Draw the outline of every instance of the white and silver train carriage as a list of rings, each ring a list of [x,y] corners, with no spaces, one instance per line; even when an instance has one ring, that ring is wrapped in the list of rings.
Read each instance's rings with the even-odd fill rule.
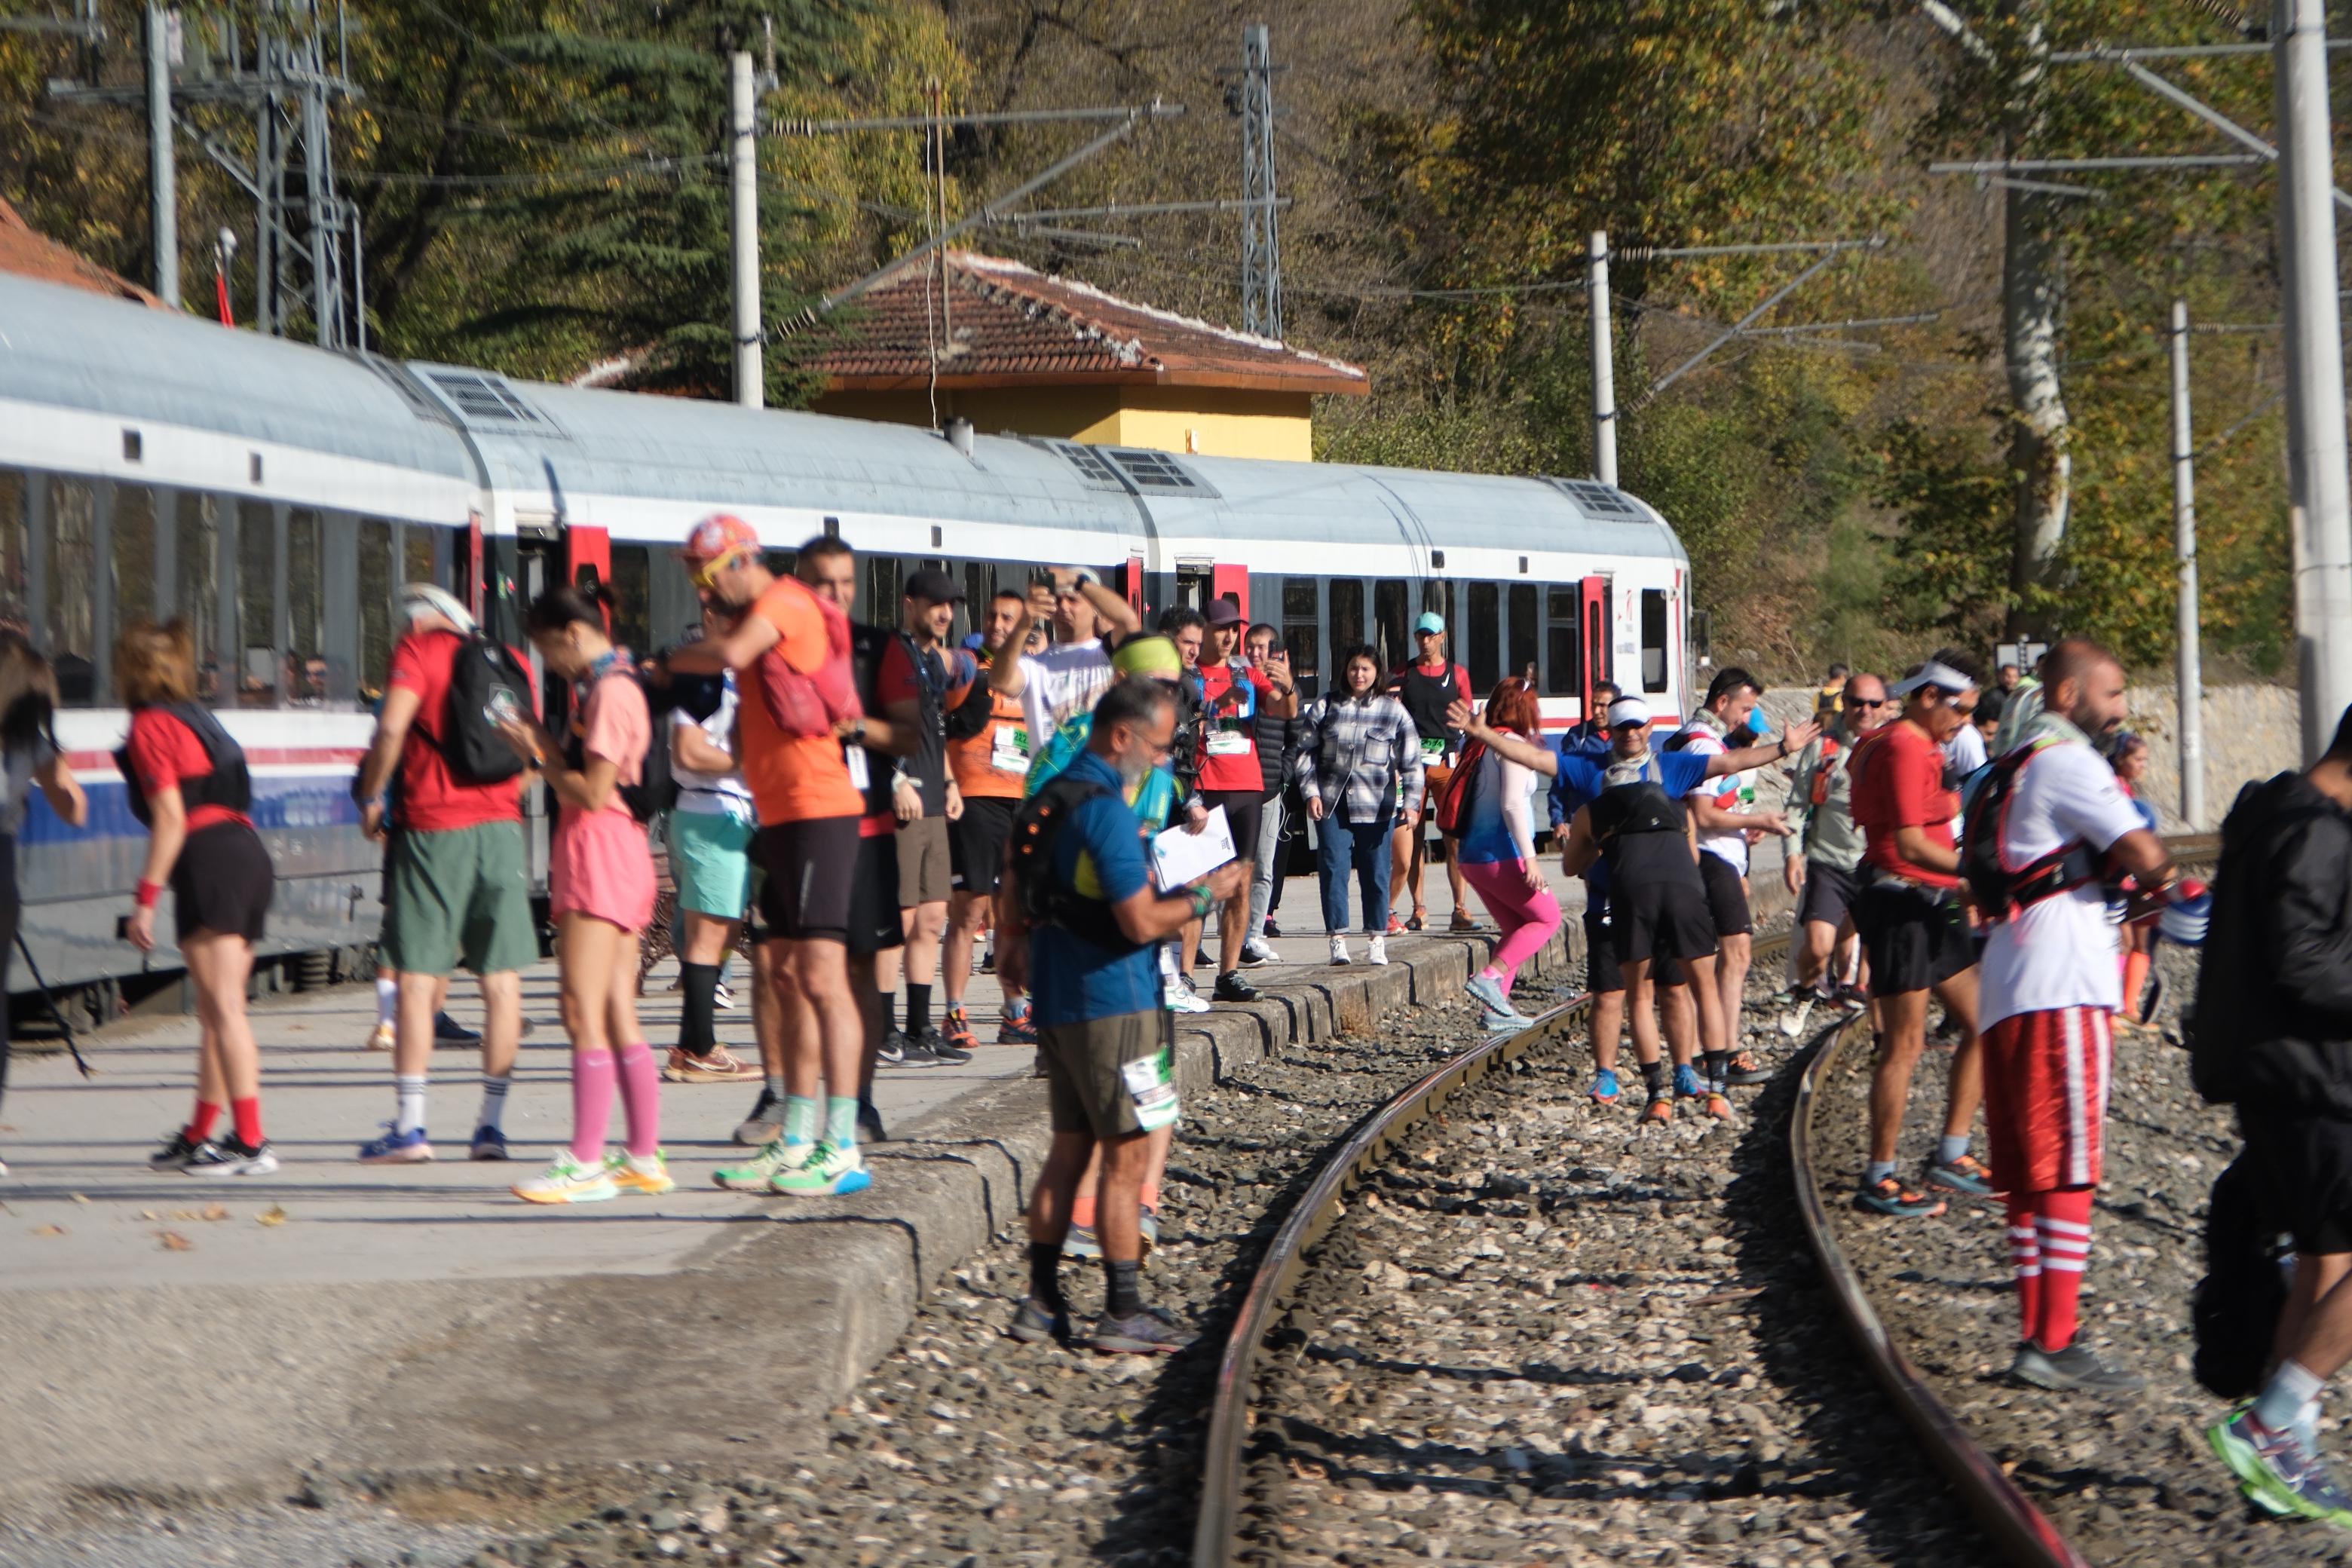
[[[1331,675],[1338,649],[1368,641],[1394,667],[1411,657],[1410,624],[1423,608],[1444,614],[1475,688],[1534,667],[1549,728],[1582,717],[1595,679],[1613,679],[1672,716],[1690,697],[1688,560],[1665,521],[1638,499],[1598,483],[1198,457],[1015,437],[966,437],[811,415],[511,381],[495,373],[326,352],[47,284],[0,277],[0,621],[22,624],[58,666],[68,703],[59,733],[94,798],[89,826],[68,830],[36,795],[20,845],[26,940],[52,984],[102,984],[176,967],[169,949],[147,961],[114,938],[143,853],[110,755],[128,724],[113,700],[110,647],[117,627],[138,616],[184,616],[196,630],[205,690],[253,763],[256,815],[281,878],[269,946],[278,955],[358,947],[376,932],[379,851],[361,836],[348,789],[385,674],[400,584],[425,578],[451,588],[511,636],[515,598],[593,574],[617,593],[619,640],[642,650],[677,641],[696,619],[694,594],[672,550],[712,510],[737,511],[777,546],[835,531],[862,556],[861,614],[892,616],[905,575],[926,565],[956,572],[974,605],[1047,564],[1101,568],[1146,615],[1223,595],[1285,631],[1307,689]],[[544,866],[544,821],[534,816],[534,865]]]

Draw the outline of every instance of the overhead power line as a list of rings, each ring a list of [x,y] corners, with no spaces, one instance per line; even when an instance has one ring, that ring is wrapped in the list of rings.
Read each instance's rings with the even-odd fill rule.
[[[1150,118],[1174,118],[1185,113],[1185,105],[1167,104],[1156,99],[1147,105],[1032,110],[954,114],[824,119],[771,117],[763,135],[785,137],[804,137],[836,134],[1055,122],[1122,121],[1139,115]]]

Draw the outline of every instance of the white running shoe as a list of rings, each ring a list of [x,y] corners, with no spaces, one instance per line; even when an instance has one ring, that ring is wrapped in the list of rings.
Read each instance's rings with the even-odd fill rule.
[[[1349,966],[1352,962],[1345,935],[1334,934],[1329,939],[1329,962],[1332,966]]]
[[[1386,966],[1389,961],[1385,950],[1385,934],[1375,932],[1368,937],[1368,963],[1377,966]]]
[[[1817,998],[1809,992],[1797,1005],[1792,1012],[1784,1016],[1780,1021],[1780,1027],[1784,1036],[1793,1040],[1801,1037]]]
[[[188,1175],[205,1178],[226,1178],[270,1174],[279,1170],[279,1163],[267,1139],[253,1146],[244,1145],[232,1134],[201,1143],[181,1168]]]
[[[1279,959],[1277,953],[1263,937],[1253,936],[1245,940],[1244,945],[1244,965],[1248,966],[1277,963]]]
[[[396,1033],[394,1024],[379,1023],[373,1027],[364,1048],[371,1051],[391,1052],[396,1047]]]
[[[511,1189],[519,1198],[538,1204],[551,1205],[606,1201],[618,1197],[619,1190],[603,1160],[583,1163],[566,1148],[558,1151],[549,1167],[541,1175],[515,1184]]]
[[[1199,994],[1189,977],[1181,975],[1172,978],[1163,991],[1165,1003],[1170,1011],[1187,1014],[1205,1013],[1212,1010],[1212,1004]]]

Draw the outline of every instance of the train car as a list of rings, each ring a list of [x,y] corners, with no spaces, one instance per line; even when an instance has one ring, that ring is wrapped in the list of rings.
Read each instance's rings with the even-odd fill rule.
[[[47,284],[0,277],[0,621],[20,624],[58,664],[68,706],[59,734],[94,798],[91,824],[70,831],[34,799],[21,846],[26,942],[52,984],[100,984],[178,964],[168,947],[142,961],[114,936],[143,852],[110,757],[128,724],[111,696],[110,642],[130,618],[184,615],[196,630],[205,691],[254,763],[257,817],[281,877],[270,950],[280,955],[366,944],[377,931],[379,849],[361,837],[349,787],[385,676],[400,585],[425,579],[450,588],[510,637],[517,602],[562,581],[607,581],[622,604],[615,636],[643,651],[688,636],[697,604],[674,547],[714,509],[746,516],[787,566],[792,543],[824,532],[848,539],[862,556],[861,614],[894,619],[904,578],[923,565],[954,571],[974,605],[1053,564],[1095,565],[1145,615],[1222,596],[1283,629],[1309,692],[1329,677],[1339,648],[1369,641],[1392,667],[1411,658],[1411,620],[1437,608],[1476,688],[1532,667],[1549,728],[1581,718],[1596,679],[1612,679],[1675,714],[1690,695],[1688,560],[1665,521],[1639,499],[1595,483],[1200,457],[1032,437],[981,436],[525,382],[468,367],[336,353]],[[544,868],[543,805],[531,804],[535,868]]]

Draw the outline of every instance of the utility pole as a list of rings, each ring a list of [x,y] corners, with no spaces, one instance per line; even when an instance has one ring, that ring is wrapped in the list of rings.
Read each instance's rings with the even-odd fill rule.
[[[171,101],[171,35],[176,25],[161,5],[150,0],[145,12],[145,76],[151,157],[151,216],[154,291],[167,307],[176,310],[181,306],[176,223],[175,161]]]
[[[1263,23],[1245,26],[1241,100],[1244,214],[1242,253],[1242,285],[1244,330],[1279,341],[1284,335],[1272,89],[1272,72],[1268,30]]]
[[[2169,351],[2172,390],[2172,458],[2178,575],[2177,612],[2178,760],[2180,783],[2179,812],[2189,831],[2202,830],[2206,821],[2201,713],[2201,659],[2189,354],[2189,317],[2186,299],[2176,298],[2171,304]]]
[[[2340,715],[2352,701],[2352,479],[2348,477],[2323,0],[2274,0],[2272,36],[2275,43],[2276,122],[2278,131],[2280,252],[2286,275],[2284,325],[2295,615],[2305,757],[2313,760],[2324,752]]]
[[[735,401],[745,407],[761,408],[764,398],[757,184],[754,65],[750,51],[737,51],[731,60],[731,237],[735,351]]]
[[[1610,298],[1608,238],[1605,231],[1594,231],[1590,237],[1588,284],[1591,323],[1594,478],[1612,488],[1617,485],[1616,411],[1613,384],[1613,355]]]

